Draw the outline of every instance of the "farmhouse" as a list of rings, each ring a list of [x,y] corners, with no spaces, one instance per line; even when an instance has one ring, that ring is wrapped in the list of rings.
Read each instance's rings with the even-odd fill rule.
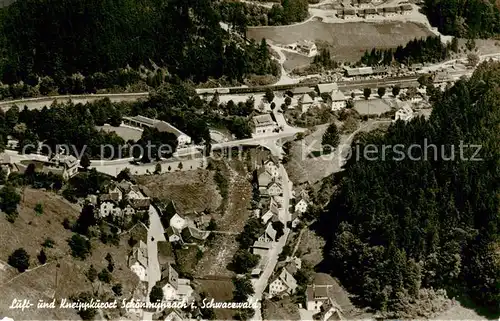
[[[186,243],[195,243],[199,241],[203,241],[209,236],[210,232],[206,231],[203,231],[192,226],[187,226],[182,230],[181,234],[182,240]]]
[[[99,216],[100,218],[104,218],[110,215],[117,217],[119,217],[123,214],[117,203],[113,201],[109,200],[103,200],[105,201],[101,201],[101,203],[99,207]]]
[[[295,212],[298,213],[302,214],[306,212],[308,205],[307,201],[305,199],[301,199],[295,206]]]
[[[320,309],[320,312],[319,312],[314,315],[313,316],[314,320],[326,321],[331,320],[343,320],[341,307],[331,298],[330,298],[325,302],[324,302]]]
[[[267,194],[270,196],[275,196],[282,195],[283,193],[283,188],[279,182],[273,181],[267,188]]]
[[[76,175],[78,172],[79,161],[73,156],[69,155],[56,154],[47,161],[31,160],[23,160],[15,164],[19,172],[24,173],[32,163],[35,171],[40,172],[46,173],[50,173],[62,176],[65,181]]]
[[[331,94],[332,104],[332,108],[331,106],[332,111],[337,111],[342,109],[346,107],[347,105],[347,99],[343,93],[339,90],[335,91],[334,90]]]
[[[275,242],[276,240],[277,231],[273,228],[271,223],[269,223],[266,228],[265,232],[259,237],[257,241],[260,242],[267,242],[265,243]]]
[[[171,226],[169,226],[165,231],[165,233],[169,242],[173,243],[178,242],[182,244],[183,242],[181,235],[180,230],[177,229]]]
[[[280,176],[279,172],[279,168],[276,161],[274,159],[270,158],[264,162],[264,167],[266,171],[267,172],[273,177],[275,178]]]
[[[264,114],[266,115],[253,116],[254,133],[257,134],[271,133],[276,129],[276,125],[272,118],[269,114]]]
[[[128,260],[128,265],[131,270],[138,276],[141,281],[145,282],[147,281],[148,259],[148,253],[146,244],[141,240],[139,243],[139,247],[135,247],[132,252]]]
[[[309,57],[312,57],[318,54],[317,46],[314,42],[306,40],[302,41],[298,41],[300,42],[290,44],[286,46],[289,49],[294,50]]]
[[[176,272],[170,264],[168,267],[162,271],[161,276],[161,280],[156,284],[162,288],[164,296],[163,301],[170,302],[174,301],[183,303],[187,302],[192,298],[193,290],[188,279],[179,279],[177,271]]]
[[[318,285],[314,284],[307,287],[306,294],[306,307],[308,311],[320,312],[323,304],[329,300],[328,285]]]
[[[178,147],[183,147],[187,145],[191,144],[191,137],[185,134],[181,131],[167,122],[138,115],[139,116],[127,117],[123,117],[123,123],[130,126],[141,128],[149,127],[154,128],[161,132],[168,132],[173,134],[177,136]]]
[[[187,222],[186,219],[185,219],[178,214],[177,213],[173,216],[172,216],[169,222],[169,225],[174,228],[180,231],[186,227],[187,226]]]
[[[289,271],[284,267],[281,272],[269,285],[269,298],[279,295],[290,295],[294,293],[297,287],[297,282]]]

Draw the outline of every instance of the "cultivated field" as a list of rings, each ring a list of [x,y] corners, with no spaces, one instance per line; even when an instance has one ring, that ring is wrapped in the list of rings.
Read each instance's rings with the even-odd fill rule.
[[[375,47],[380,48],[391,48],[406,44],[410,40],[428,36],[432,34],[428,29],[415,23],[394,22],[376,23],[356,22],[335,24],[316,21],[293,26],[269,27],[261,27],[249,28],[247,33],[249,37],[260,41],[263,37],[278,44],[290,44],[300,40],[321,41],[329,44],[333,58],[339,61],[357,61],[361,57],[365,50],[370,50]]]
[[[285,297],[278,301],[266,300],[263,302],[263,306],[262,310],[264,319],[269,320],[300,320],[300,316],[297,303],[293,302],[290,297]]]
[[[196,211],[200,212],[208,208],[212,212],[219,208],[222,199],[213,180],[214,173],[207,170],[194,170],[192,171],[174,172],[157,175],[140,176],[136,178],[139,184],[147,187],[153,194],[153,195],[161,200],[173,200],[181,213]]]

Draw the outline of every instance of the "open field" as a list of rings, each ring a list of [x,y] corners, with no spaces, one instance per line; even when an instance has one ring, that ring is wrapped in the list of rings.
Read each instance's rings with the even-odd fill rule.
[[[300,40],[321,41],[329,44],[332,55],[335,60],[352,62],[359,60],[365,50],[370,50],[375,47],[380,48],[392,48],[405,44],[410,40],[428,36],[432,34],[428,29],[415,23],[394,22],[378,23],[355,22],[335,24],[316,21],[313,21],[298,25],[275,27],[259,27],[249,28],[247,33],[249,37],[259,41],[263,38],[270,40],[277,44],[288,44],[296,42]]]
[[[366,99],[359,100],[355,100],[354,105],[354,109],[361,115],[378,115],[382,114],[391,110],[390,106],[385,100],[376,98],[372,99],[364,100]]]
[[[283,66],[288,73],[296,68],[308,67],[307,66],[312,62],[312,58],[292,52],[287,51],[283,50],[282,52],[284,53],[286,57],[286,61],[284,62]]]
[[[194,211],[200,212],[208,208],[212,212],[216,210],[220,205],[222,199],[213,180],[214,173],[207,170],[192,170],[194,171],[174,172],[157,175],[151,175],[137,177],[138,184],[145,186],[153,193],[153,195],[161,200],[173,200],[180,213],[184,213]]]
[[[106,132],[115,132],[115,133],[126,141],[130,140],[137,141],[141,138],[142,134],[142,131],[128,126],[124,126],[114,127],[107,124],[103,125],[105,126],[97,126],[95,127],[99,130],[103,129],[102,130]]]
[[[10,267],[3,264],[0,273],[0,306],[10,304],[14,298],[26,298],[36,302],[40,299],[50,301],[54,298],[59,299],[66,298],[84,291],[98,291],[100,296],[113,297],[111,286],[117,283],[121,283],[123,287],[123,296],[128,297],[136,290],[140,280],[127,266],[128,255],[131,249],[127,244],[128,234],[121,238],[119,246],[104,244],[97,240],[91,240],[92,248],[92,254],[85,260],[75,259],[70,254],[70,249],[66,241],[73,234],[63,228],[62,222],[65,217],[75,221],[80,212],[71,204],[54,194],[40,190],[26,189],[19,210],[19,216],[14,223],[10,223],[5,220],[4,215],[0,215],[0,241],[3,246],[0,255],[0,260],[6,262],[11,252],[18,248],[24,248],[30,256],[30,269],[21,274]],[[11,310],[8,316],[17,319],[43,319],[48,320],[79,319],[72,309],[46,309],[40,310],[31,309],[23,311]],[[111,284],[105,284],[97,281],[93,284],[86,278],[86,273],[92,264],[99,273],[109,263],[104,259],[109,252],[114,260],[114,267]],[[41,244],[48,236],[55,241],[53,248],[45,248],[47,263],[41,266],[37,260],[37,255],[42,247]],[[43,204],[44,211],[42,215],[37,216],[32,208],[38,203]],[[104,311],[116,317],[117,311]]]
[[[207,292],[207,298],[209,299],[213,298],[217,302],[229,302],[232,300],[234,287],[231,279],[195,279],[193,283],[195,284],[197,289],[201,292]],[[216,316],[216,320],[229,320],[233,319],[236,312],[234,309],[214,309]]]

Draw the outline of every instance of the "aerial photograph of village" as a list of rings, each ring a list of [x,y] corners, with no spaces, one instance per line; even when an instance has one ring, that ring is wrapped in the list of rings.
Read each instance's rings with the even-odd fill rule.
[[[272,320],[500,320],[500,0],[0,0],[0,321],[45,320],[159,320]]]

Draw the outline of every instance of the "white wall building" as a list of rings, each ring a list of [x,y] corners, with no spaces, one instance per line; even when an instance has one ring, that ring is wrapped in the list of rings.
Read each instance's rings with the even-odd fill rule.
[[[414,116],[413,110],[407,105],[405,105],[405,106],[398,110],[395,115],[395,120],[393,121],[401,120],[406,121],[410,121]]]

